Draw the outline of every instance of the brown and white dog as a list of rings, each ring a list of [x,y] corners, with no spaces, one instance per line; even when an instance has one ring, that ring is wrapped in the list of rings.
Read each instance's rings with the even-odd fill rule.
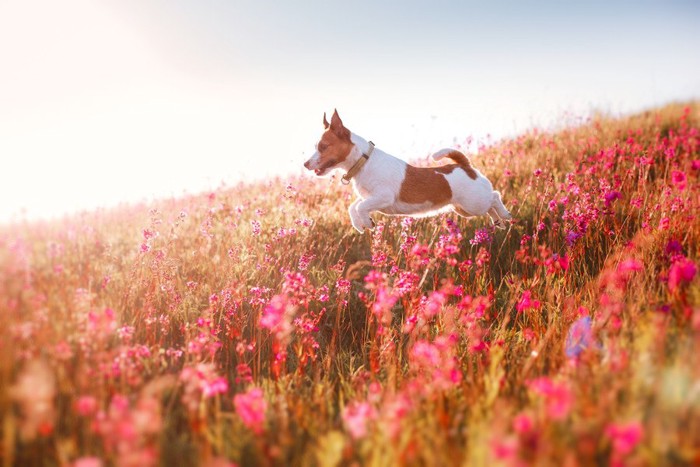
[[[313,155],[304,165],[307,169],[312,170],[319,176],[323,176],[336,169],[345,172],[342,179],[345,184],[351,182],[358,196],[348,209],[352,224],[360,233],[375,226],[369,214],[376,212],[391,215],[401,215],[418,217],[430,215],[449,209],[465,217],[488,214],[497,227],[504,228],[505,221],[511,219],[511,215],[502,203],[500,192],[494,191],[490,181],[471,165],[470,161],[462,152],[452,149],[444,149],[432,155],[434,161],[447,157],[456,163],[432,167],[415,167],[374,147],[373,143],[367,141],[345,128],[336,109],[329,124],[324,113],[323,122],[325,129]]]

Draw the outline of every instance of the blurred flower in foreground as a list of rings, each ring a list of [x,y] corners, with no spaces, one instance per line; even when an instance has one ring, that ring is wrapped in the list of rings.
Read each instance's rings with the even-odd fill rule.
[[[372,406],[366,402],[358,402],[356,401],[351,403],[343,410],[342,415],[343,422],[353,439],[360,439],[366,436],[368,429],[368,422],[376,417],[376,412]]]
[[[697,272],[697,267],[693,261],[687,258],[682,259],[674,262],[669,271],[668,280],[668,287],[671,292],[675,292],[681,285],[691,283]]]
[[[235,395],[233,400],[236,411],[241,418],[244,424],[256,434],[260,435],[263,431],[267,407],[267,402],[264,398],[262,389],[255,387],[244,393]]]
[[[591,318],[588,316],[583,316],[575,321],[571,326],[568,332],[565,344],[565,353],[568,358],[578,357],[582,352],[594,345],[594,340],[591,327]]]
[[[563,382],[555,382],[547,377],[540,377],[528,383],[529,388],[535,393],[543,397],[546,402],[547,413],[549,417],[555,420],[562,420],[567,417],[573,404],[573,395],[567,384]]]
[[[643,437],[643,426],[638,422],[630,422],[626,424],[611,424],[606,427],[605,433],[610,439],[612,443],[611,465],[624,465],[623,459],[634,451],[635,447],[640,443]]]
[[[28,363],[19,375],[16,383],[9,390],[10,397],[18,404],[21,416],[19,426],[20,437],[24,440],[34,440],[38,434],[47,435],[52,432],[56,415],[54,404],[56,393],[56,384],[54,375],[49,366],[44,362],[37,359]]]

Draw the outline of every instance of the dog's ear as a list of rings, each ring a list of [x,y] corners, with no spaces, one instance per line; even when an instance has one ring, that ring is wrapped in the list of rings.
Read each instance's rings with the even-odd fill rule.
[[[335,109],[331,119],[330,128],[337,136],[341,138],[345,138],[350,139],[350,131],[344,127],[343,123],[338,113]]]
[[[324,111],[323,118],[323,124],[325,129],[328,129],[330,125],[327,120],[326,118],[326,114]]]

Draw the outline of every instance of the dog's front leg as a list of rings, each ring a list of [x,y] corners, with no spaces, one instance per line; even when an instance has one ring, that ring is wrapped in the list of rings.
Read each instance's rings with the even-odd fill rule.
[[[360,219],[360,216],[357,211],[357,206],[362,200],[361,198],[357,198],[349,207],[348,210],[351,220],[353,226],[359,233],[363,233],[364,228]]]
[[[383,209],[392,204],[394,198],[389,194],[380,194],[361,200],[354,206],[357,217],[353,219],[353,224],[358,231],[363,232],[365,228],[370,229],[374,228],[374,223],[370,216],[372,212]]]

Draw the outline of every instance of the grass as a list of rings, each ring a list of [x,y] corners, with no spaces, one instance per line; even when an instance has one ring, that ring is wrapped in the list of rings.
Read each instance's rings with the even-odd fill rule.
[[[0,228],[0,428],[3,465],[391,465],[696,465],[700,460],[700,288],[698,284],[700,106],[692,103],[671,105],[626,118],[599,117],[555,132],[532,131],[516,138],[482,146],[473,161],[492,180],[517,220],[507,231],[494,231],[485,218],[466,220],[446,216],[414,220],[376,216],[378,228],[361,236],[352,230],[346,210],[354,194],[340,183],[306,177],[235,186],[199,196],[79,214],[59,221],[11,224]]]

